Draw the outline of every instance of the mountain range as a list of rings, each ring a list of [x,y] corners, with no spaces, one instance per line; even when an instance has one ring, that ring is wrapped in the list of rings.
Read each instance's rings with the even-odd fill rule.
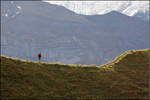
[[[91,15],[100,14],[100,15],[108,13],[114,10],[127,15],[130,16],[137,17],[143,20],[147,20],[148,22],[149,18],[149,1],[45,1],[51,3],[51,4],[55,4],[63,6],[79,14]]]
[[[149,48],[149,23],[146,21],[138,19],[140,18],[132,17],[128,16],[116,11],[112,11],[106,14],[102,15],[84,15],[78,14],[72,11],[65,8],[65,7],[47,3],[48,2],[36,1],[1,1],[1,54],[8,56],[21,58],[22,59],[33,60],[37,60],[37,54],[41,51],[43,56],[41,61],[52,62],[59,62],[67,64],[87,64],[89,65],[94,64],[98,65],[103,64],[111,60],[116,56],[120,55],[122,53],[127,50],[136,49],[142,49]]]

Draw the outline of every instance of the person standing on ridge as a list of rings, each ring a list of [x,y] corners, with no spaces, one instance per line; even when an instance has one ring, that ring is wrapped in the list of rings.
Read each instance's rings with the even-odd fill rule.
[[[40,61],[42,56],[41,51],[38,55],[39,61]]]

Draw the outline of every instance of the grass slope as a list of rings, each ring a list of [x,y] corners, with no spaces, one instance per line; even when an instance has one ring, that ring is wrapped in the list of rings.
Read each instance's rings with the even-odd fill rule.
[[[58,99],[86,99],[95,100],[115,99],[113,100],[120,99],[148,99],[148,91],[149,69],[149,60],[150,50],[146,49],[147,50],[134,50],[126,52],[113,60],[113,61],[107,64],[100,66],[73,65],[55,64],[42,63],[25,61],[9,58],[2,56],[0,57],[1,63],[1,98],[4,99],[30,99],[28,98],[35,99],[41,99],[41,100],[49,98]]]

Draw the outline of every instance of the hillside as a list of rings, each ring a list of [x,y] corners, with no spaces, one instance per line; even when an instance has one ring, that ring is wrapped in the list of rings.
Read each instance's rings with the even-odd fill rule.
[[[131,17],[123,14],[116,11],[113,11],[103,15],[81,15],[74,12],[62,6],[55,5],[40,1],[30,1],[24,0],[26,1],[2,1],[1,8],[1,42],[1,54],[12,57],[16,57],[22,59],[26,59],[30,60],[37,61],[37,54],[42,51],[44,58],[41,60],[44,62],[60,62],[64,64],[81,64],[90,65],[94,64],[99,65],[104,64],[111,60],[115,57],[119,55],[128,50],[139,49],[144,49],[149,47],[149,23],[139,19],[140,18]]]
[[[67,99],[89,99],[93,100],[97,99],[99,100],[112,99],[116,100],[117,99],[137,99],[141,100],[144,99],[148,99],[148,88],[149,70],[148,72],[150,50],[144,49],[146,50],[134,50],[126,52],[107,64],[100,66],[93,66],[95,65],[90,66],[82,65],[71,65],[47,63],[41,63],[21,60],[2,56],[0,57],[1,63],[1,94],[2,98],[7,100],[12,99],[30,99],[28,98],[37,99],[41,99],[41,100],[49,98],[62,99],[62,98]]]

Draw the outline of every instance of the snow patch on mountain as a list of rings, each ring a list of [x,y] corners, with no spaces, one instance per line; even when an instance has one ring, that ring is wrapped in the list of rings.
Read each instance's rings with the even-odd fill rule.
[[[55,4],[63,6],[79,14],[91,15],[100,14],[105,14],[110,12],[114,10],[117,11],[118,11],[129,16],[133,16],[140,12],[142,12],[143,16],[142,17],[147,20],[148,18],[149,20],[149,1],[45,1],[51,3],[51,4]]]
[[[22,9],[21,6],[17,6],[17,7],[20,11]]]
[[[2,17],[4,17],[8,19],[6,20],[13,18],[14,18],[19,15],[22,11],[22,7],[21,6],[16,4],[16,3],[13,2],[15,1],[9,1],[11,2],[6,1],[5,2],[2,6],[3,9],[3,7],[6,9],[4,10],[5,9],[2,10],[1,11]],[[7,5],[11,5],[9,9]],[[15,9],[13,11],[10,9]],[[4,1],[3,0],[3,2],[4,2]],[[4,18],[2,18],[2,19],[3,19]]]

